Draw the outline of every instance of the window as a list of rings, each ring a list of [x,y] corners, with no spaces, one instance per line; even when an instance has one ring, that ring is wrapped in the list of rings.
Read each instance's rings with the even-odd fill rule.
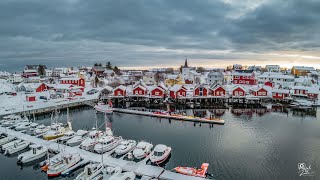
[[[243,92],[240,91],[239,94],[241,97],[243,94]]]
[[[142,94],[142,91],[140,89],[139,94]]]
[[[235,76],[234,79],[239,79],[239,76]]]
[[[224,92],[222,91],[219,92],[221,93],[219,94],[224,95]]]
[[[249,81],[246,81],[246,84],[249,84]]]
[[[155,95],[158,96],[161,94],[159,92],[155,92]]]
[[[237,84],[239,82],[236,80],[234,80],[234,83]]]
[[[221,91],[217,91],[216,95],[219,96],[220,92]]]

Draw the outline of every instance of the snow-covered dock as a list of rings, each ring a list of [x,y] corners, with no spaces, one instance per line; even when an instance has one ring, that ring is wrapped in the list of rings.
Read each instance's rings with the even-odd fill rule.
[[[114,112],[124,113],[140,115],[147,116],[162,118],[164,118],[178,120],[188,121],[205,123],[216,124],[224,124],[225,122],[224,120],[220,119],[215,119],[211,120],[203,118],[194,117],[188,116],[175,116],[169,115],[157,114],[147,111],[142,111],[126,109],[114,108]]]
[[[161,167],[148,165],[141,163],[136,163],[132,161],[128,161],[120,159],[113,158],[107,154],[103,154],[103,160],[104,164],[108,166],[117,166],[121,167],[124,171],[131,171],[138,175],[142,175],[147,176],[151,178],[165,179],[180,180],[199,180],[204,178],[188,176],[168,171]],[[34,136],[27,135],[13,130],[2,127],[0,127],[0,132],[9,135],[17,137],[25,141],[43,146],[54,151],[63,151],[67,153],[75,154],[79,154],[85,161],[91,160],[89,161],[102,162],[102,155],[97,154],[83,150],[77,147],[70,147],[65,145],[59,144],[53,141],[48,141],[38,138]]]

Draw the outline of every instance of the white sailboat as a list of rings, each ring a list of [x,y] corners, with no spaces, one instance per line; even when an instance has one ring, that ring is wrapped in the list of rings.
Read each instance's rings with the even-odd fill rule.
[[[113,113],[112,102],[110,101],[107,103],[109,104],[105,104],[101,102],[97,103],[98,104],[94,106],[94,108],[97,112],[101,112],[107,114],[111,114]]]
[[[108,135],[101,137],[98,141],[98,142],[94,147],[94,151],[98,153],[104,153],[109,151],[115,148],[122,142],[122,138],[121,136],[119,137],[109,136]]]

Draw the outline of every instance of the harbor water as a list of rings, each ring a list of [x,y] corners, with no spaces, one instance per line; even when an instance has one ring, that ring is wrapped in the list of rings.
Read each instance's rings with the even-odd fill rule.
[[[72,125],[74,130],[83,129],[90,129],[95,126],[95,118],[100,129],[104,129],[106,124],[112,128],[115,135],[120,136],[126,139],[143,140],[156,144],[164,144],[173,148],[170,160],[165,165],[166,169],[170,170],[177,166],[181,166],[200,167],[203,162],[209,162],[209,173],[213,174],[213,178],[219,180],[246,179],[320,179],[320,110],[315,110],[307,112],[293,111],[284,108],[262,109],[230,109],[212,110],[186,110],[187,114],[194,114],[201,116],[218,115],[226,121],[225,125],[213,125],[165,119],[119,113],[115,113],[107,117],[107,123],[104,125],[105,117],[101,114],[96,114],[92,108],[88,107],[80,109],[74,109],[70,110]],[[0,154],[0,179],[6,180],[15,179],[24,180],[39,179],[47,179],[46,174],[40,171],[39,165],[33,164],[21,167],[16,164],[17,160],[17,156],[9,157]],[[312,173],[306,177],[299,176],[298,163],[306,163]],[[50,115],[37,117],[39,123],[50,124]],[[60,177],[54,179],[74,179],[81,169],[64,178]],[[60,118],[59,122],[66,122],[66,112],[62,112]]]

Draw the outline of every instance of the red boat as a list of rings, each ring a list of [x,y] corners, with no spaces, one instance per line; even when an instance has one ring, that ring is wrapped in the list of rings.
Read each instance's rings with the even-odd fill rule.
[[[173,169],[177,172],[181,174],[192,176],[205,178],[206,177],[209,164],[208,163],[204,163],[201,165],[201,169],[199,169],[188,167],[183,167],[179,166]]]

